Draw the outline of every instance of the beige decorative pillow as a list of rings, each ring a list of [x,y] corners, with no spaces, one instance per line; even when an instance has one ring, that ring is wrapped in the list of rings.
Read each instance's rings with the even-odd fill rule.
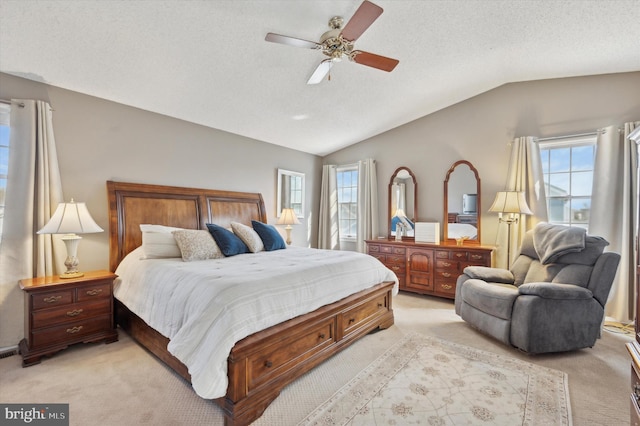
[[[145,259],[164,258],[178,258],[182,256],[179,248],[172,233],[174,231],[183,229],[182,228],[170,227],[161,225],[145,224],[141,224],[140,228],[142,232],[142,243],[143,255]]]
[[[205,230],[179,230],[172,233],[180,250],[183,261],[187,262],[191,261],[211,259],[222,258],[224,256],[213,238],[209,232]]]
[[[236,222],[232,222],[231,225],[234,234],[238,236],[247,246],[252,253],[255,253],[264,250],[264,245],[262,240],[257,232],[252,228],[246,225]]]

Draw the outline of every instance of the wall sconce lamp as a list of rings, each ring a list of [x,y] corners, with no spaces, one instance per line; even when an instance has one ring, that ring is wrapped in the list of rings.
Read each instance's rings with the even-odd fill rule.
[[[507,223],[508,227],[507,254],[507,268],[510,268],[510,256],[511,234],[511,226],[518,223],[520,213],[521,214],[533,214],[528,205],[525,198],[525,193],[521,191],[501,191],[496,194],[495,200],[489,210],[489,211],[498,213],[500,223]],[[507,217],[503,219],[503,213],[508,213]]]
[[[291,208],[283,208],[280,217],[276,223],[276,224],[281,225],[286,225],[285,229],[286,231],[286,242],[289,246],[291,243],[291,235],[292,225],[296,225],[300,224],[297,218],[295,211]]]
[[[47,224],[36,233],[39,234],[64,234],[61,238],[65,244],[67,253],[66,259],[64,263],[67,269],[64,273],[60,274],[60,278],[74,278],[83,276],[85,274],[78,270],[79,261],[77,257],[77,249],[81,238],[78,234],[103,232],[103,229],[98,226],[92,218],[85,204],[86,203],[76,203],[73,199],[68,203],[60,203],[55,212]]]

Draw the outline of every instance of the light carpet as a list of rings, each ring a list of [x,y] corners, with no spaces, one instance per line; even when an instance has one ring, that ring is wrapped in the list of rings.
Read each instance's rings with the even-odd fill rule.
[[[539,366],[510,357],[495,354],[415,333],[410,333],[360,373],[302,421],[298,425],[403,425],[407,424],[454,425],[496,424],[505,425],[572,425],[569,399],[567,375],[560,371]]]

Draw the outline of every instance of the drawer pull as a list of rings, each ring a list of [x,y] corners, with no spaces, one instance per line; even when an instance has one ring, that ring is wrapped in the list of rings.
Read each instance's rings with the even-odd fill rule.
[[[400,269],[400,267],[396,266],[393,266],[391,269],[395,271],[401,270]]]
[[[465,256],[464,254],[460,253],[456,253],[455,256],[459,258],[461,258]]]
[[[77,316],[83,312],[83,309],[75,309],[77,310],[69,311],[65,314],[70,317],[74,317]]]
[[[351,318],[348,320],[348,324],[351,324],[355,322],[355,318]]]
[[[264,366],[268,368],[271,368],[272,366],[273,365],[271,361],[267,360],[266,362],[265,360]]]
[[[442,276],[447,278],[451,277],[451,274],[446,272],[444,272],[443,271]]]
[[[380,308],[384,306],[383,303],[378,303],[377,307],[378,305],[378,308]]]
[[[473,254],[472,253],[471,258],[475,260],[479,260],[483,258],[483,256],[481,255],[476,254]]]
[[[87,291],[86,294],[90,296],[94,296],[99,294],[104,290],[100,289],[92,289]]]
[[[449,267],[453,264],[447,262],[443,262],[442,265],[445,267]]]
[[[636,402],[640,401],[640,385],[638,384],[634,384],[633,389],[633,396],[636,401]]]
[[[319,338],[322,339],[326,338],[325,337],[325,335],[326,334],[323,333],[319,334]]]
[[[62,297],[63,296],[53,296],[49,297],[46,297],[42,300],[46,303],[55,303],[59,301]]]
[[[452,285],[442,284],[444,285],[441,285],[442,288],[446,290],[450,290],[452,287]]]
[[[82,330],[83,328],[83,326],[75,326],[71,328],[66,330],[67,333],[73,334],[78,332]]]

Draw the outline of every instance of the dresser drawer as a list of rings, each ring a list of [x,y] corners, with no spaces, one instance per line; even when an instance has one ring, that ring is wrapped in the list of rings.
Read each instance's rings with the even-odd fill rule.
[[[351,308],[338,316],[338,323],[341,328],[342,336],[346,336],[361,327],[371,319],[388,312],[388,302],[386,294],[382,294],[361,304]]]
[[[398,264],[405,265],[406,263],[406,259],[404,255],[392,254],[387,254],[385,257],[385,262],[383,263],[390,264]]]
[[[79,287],[77,290],[77,301],[80,302],[88,300],[92,300],[98,298],[107,298],[111,297],[111,284],[108,282],[101,284],[96,284],[88,286]]]
[[[290,337],[282,344],[274,344],[271,353],[268,349],[265,353],[256,354],[248,357],[247,364],[248,390],[254,389],[275,377],[280,376],[283,372],[297,364],[301,358],[308,358],[319,352],[325,348],[331,346],[335,340],[334,325],[334,318],[328,318],[299,334]]]
[[[433,291],[433,285],[432,276],[429,274],[414,272],[409,271],[406,283],[406,288],[415,290],[418,292]]]
[[[444,270],[457,271],[458,269],[458,263],[459,262],[448,259],[437,259],[436,262],[436,270]]]
[[[111,300],[103,298],[92,301],[63,306],[56,308],[38,310],[32,313],[32,327],[35,329],[64,323],[77,321],[92,317],[111,313]]]
[[[30,301],[32,309],[35,310],[53,307],[67,304],[71,304],[73,301],[73,289],[68,289],[66,290],[61,290],[53,292],[44,292],[30,295]]]
[[[435,280],[434,291],[439,294],[449,296],[455,296],[456,286],[456,281],[449,279],[442,279],[436,278]]]
[[[400,275],[404,275],[406,272],[406,265],[404,264],[395,264],[391,263],[393,264],[386,264],[387,268],[393,271],[397,276]]]
[[[58,344],[66,342],[72,343],[82,340],[82,337],[96,333],[109,331],[112,327],[112,320],[110,315],[105,315],[100,317],[90,318],[83,321],[78,321],[57,326],[45,328],[37,330],[32,330],[32,346],[39,347],[45,347],[54,344]]]

